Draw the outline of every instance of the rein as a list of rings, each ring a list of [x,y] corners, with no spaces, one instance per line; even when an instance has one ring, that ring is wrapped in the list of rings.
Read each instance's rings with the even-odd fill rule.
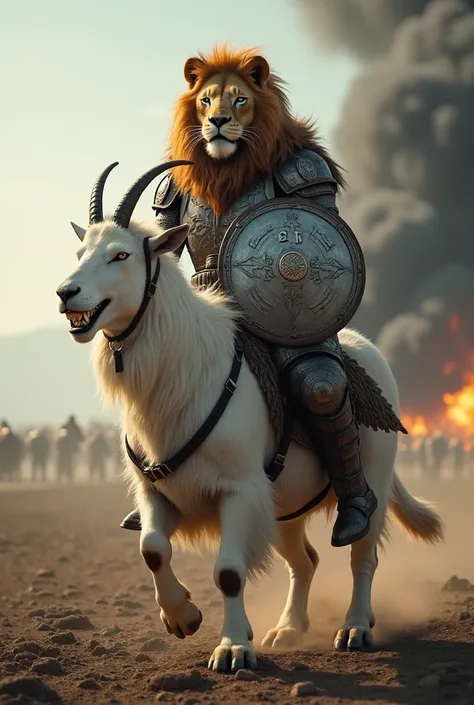
[[[154,275],[151,274],[151,259],[148,242],[151,238],[147,237],[143,241],[143,246],[146,270],[146,280],[144,294],[139,309],[129,325],[123,332],[116,336],[109,336],[104,332],[105,337],[109,343],[109,347],[113,354],[115,366],[115,372],[118,374],[124,371],[123,359],[121,353],[123,346],[123,341],[134,332],[141,320],[146,310],[150,300],[156,292],[158,279],[160,272],[160,258],[158,257]]]

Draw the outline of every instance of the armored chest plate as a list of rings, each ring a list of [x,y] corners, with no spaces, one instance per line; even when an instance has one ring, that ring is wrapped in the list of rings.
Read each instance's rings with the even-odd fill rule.
[[[189,226],[188,241],[188,246],[193,264],[198,271],[204,268],[206,259],[209,255],[217,255],[223,237],[230,224],[234,221],[237,216],[247,210],[250,206],[268,199],[265,181],[261,181],[254,185],[241,197],[221,216],[217,217],[210,206],[204,203],[195,197],[191,196],[188,201],[181,221]]]
[[[315,204],[294,198],[277,198],[252,206],[235,219],[225,233],[219,252],[219,277],[225,289],[233,298],[244,314],[243,325],[256,336],[269,342],[292,347],[302,347],[320,342],[336,334],[349,323],[359,306],[365,287],[365,264],[360,246],[353,232],[340,217]]]

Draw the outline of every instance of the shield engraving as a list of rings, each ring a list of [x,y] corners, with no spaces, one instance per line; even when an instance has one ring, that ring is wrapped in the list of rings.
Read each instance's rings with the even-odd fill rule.
[[[349,323],[361,301],[365,286],[365,265],[361,248],[353,232],[339,216],[318,205],[296,198],[275,198],[250,207],[232,222],[225,234],[220,247],[218,263],[219,278],[225,290],[231,295],[243,314],[242,325],[259,338],[282,346],[301,347],[318,343],[336,334]]]

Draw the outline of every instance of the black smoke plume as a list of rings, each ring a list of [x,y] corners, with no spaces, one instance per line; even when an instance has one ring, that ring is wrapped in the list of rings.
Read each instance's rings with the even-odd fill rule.
[[[340,210],[358,236],[365,253],[368,272],[366,295],[352,324],[375,340],[389,359],[400,386],[402,406],[419,413],[442,402],[442,393],[462,387],[464,370],[474,349],[474,0],[293,0],[315,44],[353,55],[364,62],[345,101],[334,139],[351,188]]]

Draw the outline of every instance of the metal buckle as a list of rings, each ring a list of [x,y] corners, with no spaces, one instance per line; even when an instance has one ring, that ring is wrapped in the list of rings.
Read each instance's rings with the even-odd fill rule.
[[[155,293],[157,288],[157,283],[151,281],[148,287],[147,292],[147,296],[151,298]]]
[[[274,464],[284,467],[286,456],[281,454],[277,454],[274,460]]]
[[[165,463],[160,463],[150,466],[145,466],[142,471],[143,475],[152,482],[156,482],[161,479],[164,479],[167,475],[171,474],[171,470]]]
[[[120,352],[123,348],[123,342],[111,341],[108,344],[109,348],[113,353],[118,352]]]
[[[235,381],[230,378],[228,378],[226,382],[225,387],[230,394],[234,393],[237,387],[237,385]]]

